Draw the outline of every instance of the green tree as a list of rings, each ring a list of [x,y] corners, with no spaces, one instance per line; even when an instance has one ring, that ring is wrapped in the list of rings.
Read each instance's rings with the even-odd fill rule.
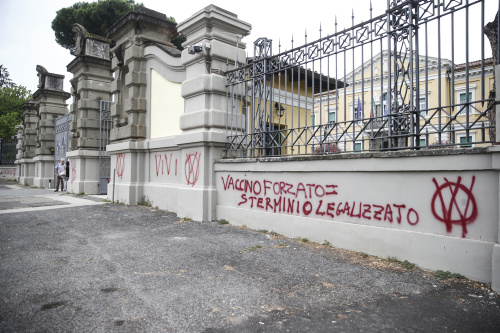
[[[9,86],[0,88],[0,138],[10,138],[16,134],[15,126],[19,125],[21,122],[21,115],[20,106],[32,97],[31,93],[25,86]]]
[[[72,29],[74,23],[78,23],[85,27],[89,33],[102,36],[106,36],[106,31],[117,21],[128,12],[133,10],[139,6],[143,6],[143,3],[137,3],[133,0],[97,0],[99,1],[90,3],[84,2],[78,2],[69,7],[62,8],[57,12],[56,16],[52,22],[52,28],[55,33],[56,42],[63,47],[70,50],[73,55],[74,47],[74,43]],[[176,45],[183,42],[182,37],[176,37],[172,42]],[[166,19],[175,22],[175,19],[166,16]]]
[[[0,66],[0,88],[7,87],[14,87],[15,85],[11,80],[9,77],[9,73],[7,69],[1,65]]]

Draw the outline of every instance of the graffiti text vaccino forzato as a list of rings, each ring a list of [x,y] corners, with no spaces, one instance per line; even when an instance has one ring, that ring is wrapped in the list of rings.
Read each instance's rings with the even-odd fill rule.
[[[419,216],[417,210],[400,203],[393,203],[375,204],[357,201],[343,201],[338,199],[338,185],[334,184],[304,183],[300,182],[296,184],[281,181],[259,180],[251,180],[244,178],[233,178],[230,174],[222,178],[224,191],[237,191],[242,192],[238,206],[244,206],[253,209],[257,209],[277,213],[284,213],[297,215],[331,217],[348,216],[353,218],[401,223],[405,222],[415,226],[419,221]]]

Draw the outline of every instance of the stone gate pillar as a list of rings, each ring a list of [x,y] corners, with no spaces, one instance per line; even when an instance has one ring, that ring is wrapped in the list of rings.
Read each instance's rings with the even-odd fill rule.
[[[111,70],[110,49],[111,40],[97,35],[89,34],[83,26],[76,23],[73,27],[76,43],[74,52],[77,57],[67,66],[67,70],[73,74],[71,81],[71,93],[73,97],[73,102],[70,107],[72,118],[70,125],[71,136],[70,151],[66,154],[71,166],[67,191],[75,193],[98,194],[99,174],[100,109],[100,100],[111,101],[111,82],[113,78]]]
[[[23,149],[23,125],[21,124],[16,126],[15,125],[17,142],[16,147],[17,152],[16,155],[16,159],[14,163],[16,166],[16,178],[19,183],[23,185],[26,185],[23,178],[23,182],[21,182],[21,176]]]
[[[240,41],[242,37],[248,35],[251,29],[251,25],[241,20],[234,14],[211,4],[178,25],[178,31],[187,38],[182,55],[182,62],[186,69],[186,79],[182,85],[182,95],[185,100],[184,113],[180,119],[180,124],[183,134],[177,136],[175,141],[182,150],[181,170],[183,183],[179,190],[178,216],[186,216],[199,220],[211,220],[216,218],[215,212],[216,200],[215,174],[213,169],[214,161],[222,157],[226,139],[225,127],[226,111],[226,78],[223,73],[227,69],[226,60],[230,62],[229,69],[234,68],[235,59],[245,62],[245,44]],[[187,46],[201,46],[194,54],[190,54]]]
[[[113,119],[113,128],[111,132],[111,142],[146,139],[146,119],[147,103],[146,88],[147,82],[146,77],[146,59],[144,55],[144,48],[150,43],[157,43],[173,47],[171,40],[177,33],[175,23],[166,20],[166,15],[143,7],[139,7],[126,15],[107,30],[108,37],[114,40],[116,44],[112,51],[115,55],[112,62],[112,70],[115,76],[111,86],[115,101],[111,107],[111,115]]]
[[[33,159],[35,163],[35,169],[38,174],[35,174],[33,185],[39,187],[49,188],[49,180],[53,180],[55,175],[54,170],[55,165],[54,160],[55,119],[68,113],[67,106],[65,102],[71,95],[63,90],[63,84],[64,76],[48,72],[44,67],[37,65],[37,69],[39,80],[38,90],[33,95],[33,99],[38,113],[35,155]]]
[[[20,167],[19,170],[19,182],[24,185],[33,185],[34,179],[37,175],[34,159],[35,155],[37,130],[37,115],[36,104],[32,99],[27,102],[22,104],[20,108],[22,112],[22,123],[20,126],[18,133],[18,145],[20,149],[17,158]]]

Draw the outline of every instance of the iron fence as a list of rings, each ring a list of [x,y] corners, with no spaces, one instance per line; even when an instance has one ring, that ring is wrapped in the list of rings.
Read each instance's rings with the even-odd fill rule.
[[[488,145],[495,141],[494,60],[486,57],[485,32],[485,1],[433,0],[394,0],[387,3],[387,12],[374,18],[370,7],[370,20],[355,25],[353,14],[351,27],[324,37],[312,42],[272,55],[272,40],[261,38],[254,42],[254,56],[245,66],[227,71],[227,107],[226,128],[227,132],[226,157],[250,157],[325,154],[347,152],[456,147],[463,148]]]
[[[111,176],[111,158],[107,150],[106,146],[110,144],[110,132],[113,127],[111,115],[111,109],[112,101],[108,101],[100,100],[100,109],[99,154],[99,175],[98,194],[107,194],[107,185],[109,184]]]
[[[9,139],[4,139],[0,138],[0,165],[13,165],[16,159],[17,147],[16,149],[17,142],[17,138],[13,137]]]

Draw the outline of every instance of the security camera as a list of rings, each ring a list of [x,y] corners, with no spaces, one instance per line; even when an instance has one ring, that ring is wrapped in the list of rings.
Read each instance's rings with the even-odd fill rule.
[[[201,53],[202,51],[202,46],[200,45],[190,45],[192,46],[188,46],[188,54],[190,54]]]

